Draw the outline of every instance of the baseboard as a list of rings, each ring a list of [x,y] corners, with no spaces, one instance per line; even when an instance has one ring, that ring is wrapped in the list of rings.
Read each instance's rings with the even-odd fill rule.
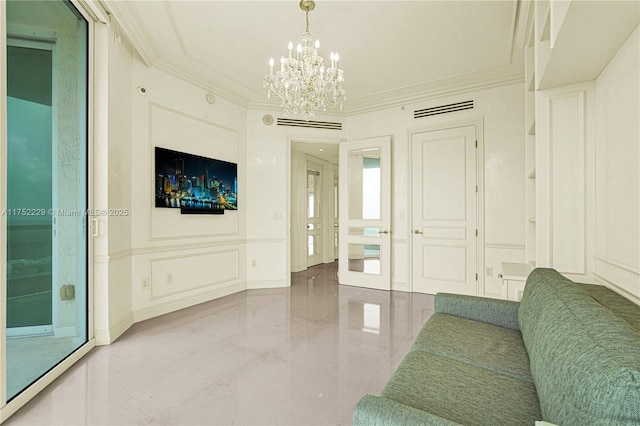
[[[410,292],[409,285],[407,282],[393,281],[391,283],[391,290],[393,291]]]
[[[129,328],[134,324],[134,318],[132,313],[128,313],[115,324],[111,326],[108,330],[97,330],[94,332],[94,336],[97,346],[108,345],[112,343],[119,337]]]
[[[221,287],[202,293],[196,295],[173,301],[155,304],[151,306],[139,309],[133,311],[133,316],[134,322],[139,322],[162,315],[192,306],[246,290],[248,285],[244,282],[239,283],[235,283],[229,286]]]
[[[286,288],[290,286],[285,280],[253,280],[247,282],[247,289],[258,289],[279,288]]]

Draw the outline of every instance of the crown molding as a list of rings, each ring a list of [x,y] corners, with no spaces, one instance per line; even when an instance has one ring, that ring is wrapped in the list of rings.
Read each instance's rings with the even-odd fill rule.
[[[198,66],[189,68],[170,62],[162,57],[159,49],[148,35],[149,31],[142,20],[134,2],[111,0],[99,0],[101,5],[115,20],[125,36],[147,66],[154,67],[194,85],[200,87],[244,108],[273,110],[280,108],[277,100],[259,99],[255,92],[230,89],[235,85],[221,84],[202,74],[202,63],[195,61]],[[330,110],[321,114],[342,118],[368,112],[376,111],[445,96],[456,95],[524,82],[524,71],[514,72],[510,66],[493,69],[427,82],[379,93],[363,96],[345,101],[343,111]],[[514,8],[514,20],[512,24],[512,31],[516,44],[521,44],[522,18],[529,9],[530,5],[525,0],[525,4]],[[182,47],[182,51],[189,60],[194,60]]]
[[[418,85],[403,88],[383,93],[362,97],[345,103],[345,115],[350,116],[404,105],[441,97],[456,95],[520,83],[524,83],[524,72],[484,78],[470,78],[470,76],[454,77],[450,79],[423,83]]]
[[[103,0],[101,4],[116,21],[122,32],[132,46],[140,56],[145,64],[149,67],[155,65],[161,56],[160,52],[152,41],[147,35],[149,31],[143,21],[133,1],[125,1]]]
[[[333,111],[322,112],[322,116],[331,116],[343,118],[369,112],[373,112],[420,102],[442,97],[451,96],[515,84],[524,83],[524,72],[519,72],[514,74],[510,74],[474,80],[470,80],[470,76],[455,77],[450,79],[424,83],[417,85],[359,98],[355,100],[345,102],[345,106],[343,112]],[[252,99],[248,104],[247,109],[270,110],[282,109],[277,102],[272,100],[257,101]]]
[[[210,84],[204,79],[199,77],[193,73],[185,71],[181,68],[176,66],[169,62],[162,59],[160,59],[151,65],[156,68],[187,82],[211,92],[212,92],[217,96],[223,98],[244,108],[248,108],[250,104],[250,99],[247,97],[230,90],[228,90],[218,85]]]

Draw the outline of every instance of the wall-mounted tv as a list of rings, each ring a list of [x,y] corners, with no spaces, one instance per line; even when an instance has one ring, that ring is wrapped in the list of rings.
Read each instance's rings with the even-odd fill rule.
[[[155,147],[155,207],[180,208],[182,213],[222,213],[226,210],[237,210],[237,164],[159,147]]]

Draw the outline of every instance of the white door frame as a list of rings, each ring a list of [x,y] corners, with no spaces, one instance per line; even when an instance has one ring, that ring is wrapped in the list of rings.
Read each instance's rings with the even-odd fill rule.
[[[484,296],[485,292],[484,274],[480,272],[484,271],[484,220],[484,121],[482,117],[479,118],[441,123],[429,126],[409,129],[408,134],[408,144],[409,160],[413,155],[412,139],[415,134],[433,131],[443,130],[467,126],[476,126],[476,136],[478,143],[476,161],[476,179],[478,187],[477,198],[477,214],[476,218],[477,222],[478,236],[476,240],[477,248],[477,259],[478,279],[476,283],[477,287],[476,292],[478,296]],[[413,256],[409,256],[409,291],[414,292],[413,273],[414,267],[413,260]],[[408,222],[408,234],[411,236],[413,232],[413,216]],[[409,253],[413,253],[413,238],[409,238]],[[414,201],[410,195],[409,206],[409,211],[413,213],[413,205]],[[413,194],[413,181],[409,178],[409,194]],[[413,170],[411,164],[411,160],[409,164],[410,171],[409,176],[412,176]]]
[[[325,178],[325,169],[324,165],[307,155],[306,157],[307,193],[306,201],[307,211],[306,217],[307,233],[307,246],[309,243],[308,239],[310,234],[312,234],[319,238],[319,244],[313,243],[314,249],[313,256],[307,252],[307,267],[318,265],[324,263],[324,252],[326,220],[325,219],[325,186],[324,182]],[[318,190],[314,195],[314,207],[318,207],[317,215],[310,219],[308,212],[309,206],[308,182],[310,169],[317,173],[316,186]],[[312,225],[311,221],[320,226],[312,231],[311,233],[308,225]]]

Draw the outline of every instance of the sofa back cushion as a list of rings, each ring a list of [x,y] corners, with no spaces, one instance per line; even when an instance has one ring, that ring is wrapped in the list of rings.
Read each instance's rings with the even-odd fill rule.
[[[606,424],[640,424],[640,332],[598,302],[582,288],[553,270],[540,268],[534,270],[527,281],[519,311],[518,322],[529,357],[532,375],[537,391],[544,420],[563,425]]]

